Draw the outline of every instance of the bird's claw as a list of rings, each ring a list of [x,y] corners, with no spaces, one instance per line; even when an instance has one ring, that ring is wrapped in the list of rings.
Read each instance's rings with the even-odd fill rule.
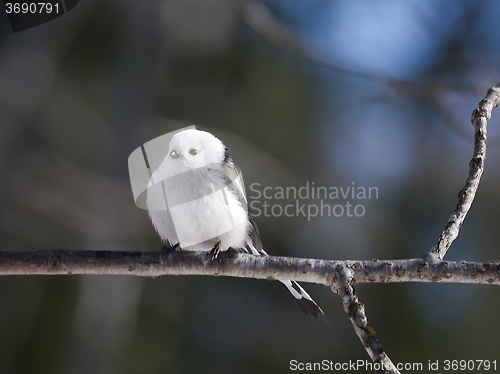
[[[217,258],[220,252],[220,242],[217,242],[213,248],[207,253],[207,258],[209,258],[212,260],[218,259]]]

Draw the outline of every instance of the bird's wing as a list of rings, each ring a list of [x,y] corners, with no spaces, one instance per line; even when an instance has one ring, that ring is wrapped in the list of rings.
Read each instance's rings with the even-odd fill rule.
[[[247,201],[243,181],[241,173],[238,167],[234,163],[229,150],[226,146],[225,150],[224,157],[221,170],[221,176],[229,190],[234,194],[242,206],[247,210]]]
[[[258,253],[258,255],[268,256],[266,255],[268,255],[263,248],[262,242],[260,236],[255,220],[249,215],[250,228],[249,235],[250,238],[253,246]],[[251,253],[254,254],[256,253]]]

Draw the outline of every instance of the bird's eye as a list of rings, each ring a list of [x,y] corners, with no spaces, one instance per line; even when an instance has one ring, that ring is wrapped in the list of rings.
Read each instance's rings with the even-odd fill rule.
[[[198,150],[194,148],[191,148],[189,151],[190,154],[192,155],[196,155],[198,154]]]
[[[173,150],[175,151],[170,152],[170,156],[175,159],[176,157],[177,159],[180,155],[177,151]]]

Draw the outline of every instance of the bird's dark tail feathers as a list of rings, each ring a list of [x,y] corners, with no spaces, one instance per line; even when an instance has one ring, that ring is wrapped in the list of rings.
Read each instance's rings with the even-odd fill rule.
[[[314,318],[322,318],[326,322],[328,322],[323,311],[314,301],[309,295],[296,281],[284,280],[278,280],[285,285],[291,294],[294,298],[300,310],[305,314]],[[259,256],[269,256],[262,247],[259,252],[253,245],[249,243],[244,247],[247,252],[254,255]]]
[[[287,288],[294,298],[300,310],[305,314],[310,316],[314,318],[321,318],[326,321],[325,315],[321,308],[319,307],[309,295],[296,281],[284,280],[280,280]]]

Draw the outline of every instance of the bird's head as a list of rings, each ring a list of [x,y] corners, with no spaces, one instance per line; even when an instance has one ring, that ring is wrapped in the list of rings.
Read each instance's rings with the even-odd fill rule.
[[[158,169],[161,173],[163,177],[168,177],[191,170],[212,165],[219,165],[223,162],[225,153],[225,147],[220,140],[208,132],[192,129],[188,129],[175,134],[170,142],[168,152],[166,157]]]

